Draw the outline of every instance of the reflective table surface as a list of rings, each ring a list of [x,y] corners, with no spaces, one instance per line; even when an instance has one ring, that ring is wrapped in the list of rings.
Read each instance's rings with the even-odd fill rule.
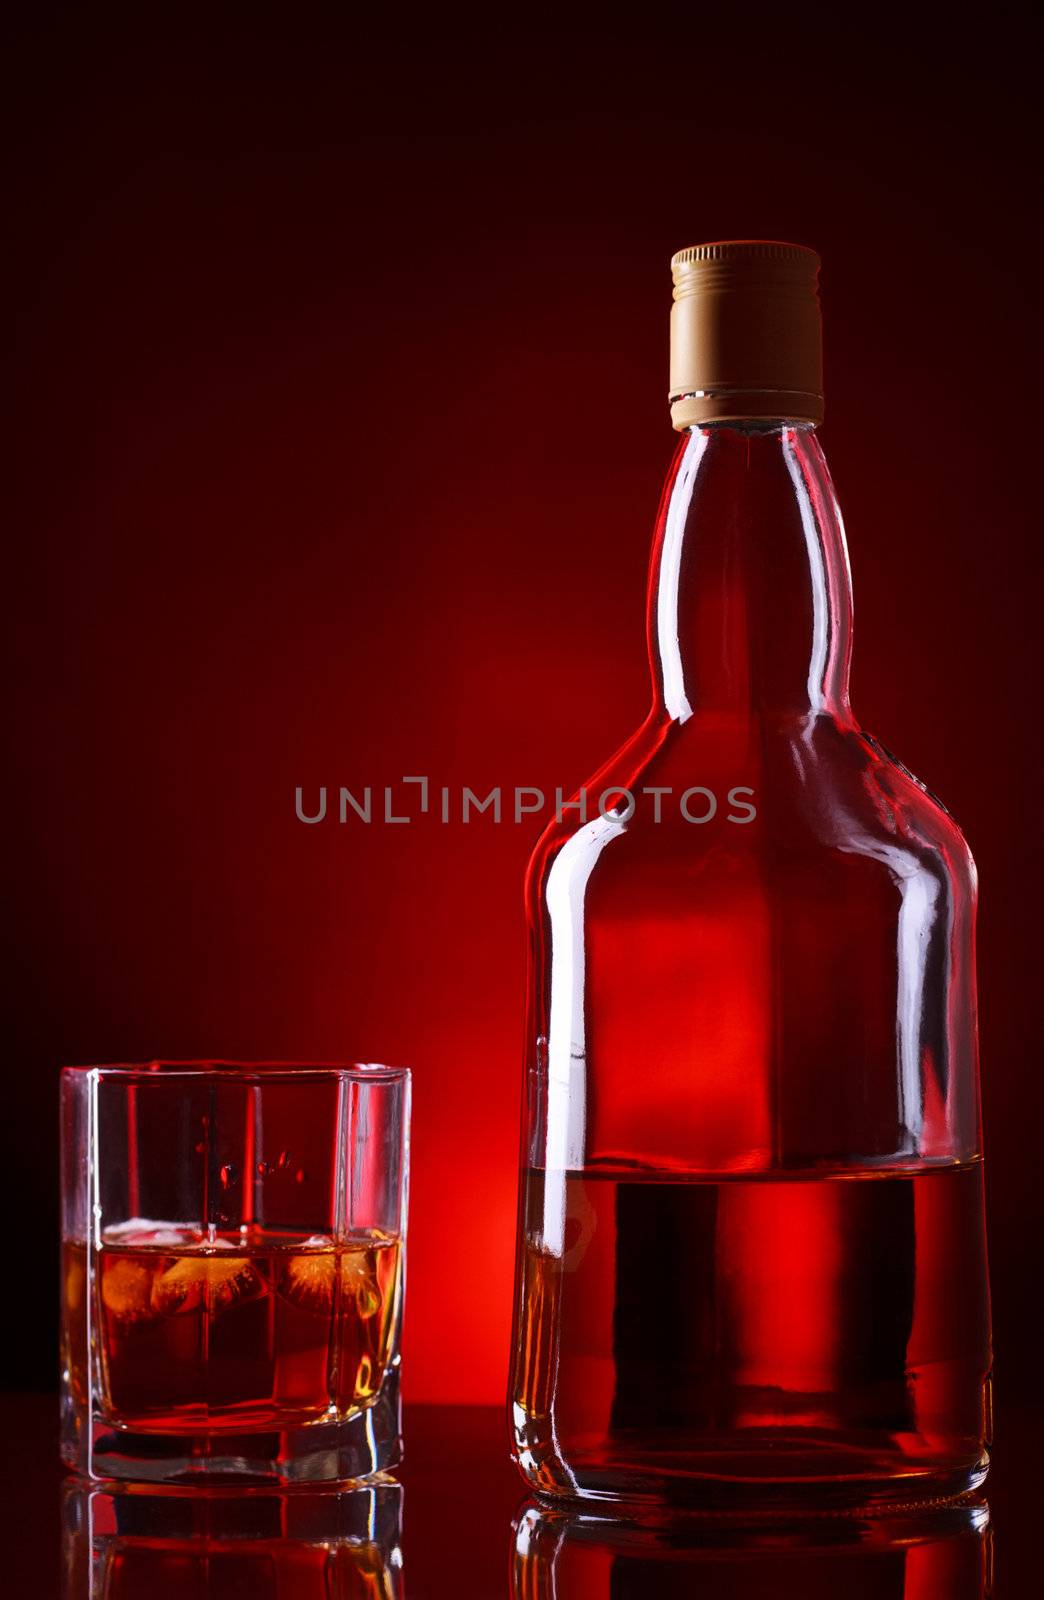
[[[407,1407],[405,1464],[399,1472],[362,1488],[225,1491],[118,1490],[71,1480],[58,1467],[53,1395],[2,1393],[4,1514],[0,1591],[16,1600],[158,1600],[215,1597],[228,1600],[432,1600],[451,1595],[487,1600],[639,1600],[644,1597],[750,1600],[757,1596],[841,1597],[845,1600],[973,1600],[990,1595],[1002,1600],[1036,1592],[1040,1558],[1035,1538],[1035,1445],[1042,1414],[1032,1411],[1003,1416],[987,1494],[958,1503],[870,1518],[828,1516],[779,1522],[695,1517],[663,1527],[645,1528],[539,1506],[527,1495],[507,1456],[503,1416],[494,1408]]]

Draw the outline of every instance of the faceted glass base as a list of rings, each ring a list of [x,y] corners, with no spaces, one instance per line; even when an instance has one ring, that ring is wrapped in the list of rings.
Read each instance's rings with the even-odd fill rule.
[[[87,1423],[71,1415],[64,1419],[62,1454],[67,1466],[93,1478],[172,1484],[237,1483],[306,1484],[364,1479],[398,1465],[402,1458],[401,1415],[398,1369],[390,1370],[375,1402],[341,1421],[308,1423],[283,1429],[245,1432],[144,1433],[112,1428],[97,1418]]]

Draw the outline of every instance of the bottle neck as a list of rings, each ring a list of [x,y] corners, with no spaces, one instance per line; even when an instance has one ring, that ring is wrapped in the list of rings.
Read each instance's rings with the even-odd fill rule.
[[[656,527],[650,576],[648,634],[656,710],[681,723],[703,710],[780,717],[825,713],[849,721],[848,686],[851,628],[851,588],[843,527],[826,462],[812,426],[798,423],[734,422],[695,427],[683,436],[666,483]]]

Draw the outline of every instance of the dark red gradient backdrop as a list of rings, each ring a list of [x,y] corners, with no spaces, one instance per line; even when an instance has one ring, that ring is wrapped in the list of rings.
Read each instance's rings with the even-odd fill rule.
[[[1037,1035],[1040,751],[1031,689],[1039,646],[1038,527],[1039,254],[1030,236],[1032,105],[1027,40],[952,36],[931,24],[752,7],[665,7],[633,32],[593,9],[573,17],[487,11],[483,32],[394,14],[362,31],[354,9],[223,5],[147,13],[35,11],[15,55],[15,176],[5,195],[13,248],[14,415],[8,427],[11,804],[8,968],[16,1002],[1,1069],[5,1230],[29,1316],[2,1370],[16,1383],[52,1380],[54,1077],[60,1062],[170,1055],[356,1057],[412,1063],[417,1087],[406,1390],[412,1399],[499,1400],[506,1375],[520,1070],[522,967],[521,877],[536,825],[302,826],[294,817],[294,786],[382,785],[414,773],[451,786],[575,785],[631,731],[648,703],[642,625],[648,537],[672,442],[666,406],[670,252],[699,239],[755,235],[813,243],[824,257],[828,408],[824,439],[847,515],[856,593],[855,706],[865,725],[905,759],[959,816],[981,866],[982,1042],[1001,1395],[1029,1385],[1042,1111]]]

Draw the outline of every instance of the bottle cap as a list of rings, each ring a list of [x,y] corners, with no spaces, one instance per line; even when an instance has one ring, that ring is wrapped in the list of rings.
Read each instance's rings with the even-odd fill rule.
[[[823,417],[821,320],[817,286],[820,261],[813,249],[775,241],[722,241],[693,246],[678,252],[671,261],[674,290],[671,324],[670,398],[672,423],[676,430],[710,422],[749,419],[819,422]]]

